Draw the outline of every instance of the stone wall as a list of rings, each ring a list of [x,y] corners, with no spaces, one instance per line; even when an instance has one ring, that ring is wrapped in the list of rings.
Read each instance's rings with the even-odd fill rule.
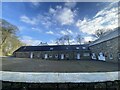
[[[53,59],[57,60],[61,59],[61,55],[63,54],[64,59],[67,60],[73,60],[77,59],[77,55],[79,52],[80,56],[80,59],[84,60],[88,60],[91,59],[90,52],[89,50],[84,50],[80,51],[80,50],[71,51],[67,50],[69,51],[41,51],[27,52],[15,52],[14,55],[15,57],[24,58],[31,58],[31,52],[33,54],[32,57],[32,58],[36,58],[45,59],[45,53],[46,55],[47,53],[47,58],[46,59],[53,60]]]
[[[119,40],[120,42],[120,37],[117,37],[110,40],[106,41],[105,41],[101,43],[90,46],[90,49],[93,54],[94,52],[97,58],[100,52],[102,52],[105,57],[105,61],[112,62],[116,62],[120,61],[119,57],[120,49],[119,51],[120,46],[119,42],[120,44]]]

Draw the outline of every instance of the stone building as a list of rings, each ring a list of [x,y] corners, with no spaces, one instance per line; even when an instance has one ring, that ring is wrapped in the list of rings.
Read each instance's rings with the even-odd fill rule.
[[[81,59],[83,60],[87,59],[85,60],[91,59],[90,52],[88,45],[55,45],[51,46],[47,45],[48,46],[23,46],[21,47],[12,54],[16,57],[25,58],[33,58],[48,59],[56,59],[58,60],[63,59],[68,60],[72,60],[79,59],[77,60]]]
[[[89,47],[92,53],[92,59],[103,60],[103,61],[114,62],[119,62],[120,60],[120,29],[118,28],[116,28],[116,29],[110,32],[108,32],[100,37],[100,38],[96,40],[92,43],[89,45]]]
[[[120,29],[118,28],[115,29],[115,30],[108,32],[103,35],[98,39],[88,45],[89,44],[77,45],[55,45],[51,46],[47,45],[43,46],[23,46],[19,48],[19,49],[15,51],[13,55],[16,57],[25,58],[33,58],[50,59],[60,59],[73,60],[78,59],[79,61],[79,59],[83,60],[87,59],[86,60],[94,59],[92,60],[99,60],[111,62],[120,62]]]

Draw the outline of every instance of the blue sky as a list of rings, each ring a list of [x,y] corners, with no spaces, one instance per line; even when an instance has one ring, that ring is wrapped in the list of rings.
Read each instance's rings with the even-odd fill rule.
[[[21,41],[29,45],[37,45],[41,42],[47,42],[50,44],[55,44],[55,39],[68,34],[73,36],[73,38],[71,41],[72,45],[76,43],[75,38],[77,34],[80,34],[85,38],[84,41],[94,40],[96,38],[92,37],[92,36],[98,28],[99,29],[103,29],[107,30],[116,28],[118,25],[117,26],[118,20],[118,8],[117,3],[113,2],[5,2],[3,3],[2,4],[2,18],[15,25],[19,28],[19,32],[17,34],[20,38]]]

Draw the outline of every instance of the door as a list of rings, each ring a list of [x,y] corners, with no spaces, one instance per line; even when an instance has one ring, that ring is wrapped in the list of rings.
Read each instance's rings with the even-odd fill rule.
[[[92,59],[95,60],[97,59],[95,53],[92,53]]]
[[[100,53],[99,54],[98,59],[104,61],[105,61],[105,57],[102,52]]]
[[[64,59],[64,54],[61,54],[61,59]]]
[[[30,58],[33,58],[33,53],[31,51],[30,56]]]
[[[80,54],[78,52],[77,54],[77,58],[79,61],[80,57]]]
[[[47,59],[48,58],[48,54],[45,54],[45,57],[43,58]]]

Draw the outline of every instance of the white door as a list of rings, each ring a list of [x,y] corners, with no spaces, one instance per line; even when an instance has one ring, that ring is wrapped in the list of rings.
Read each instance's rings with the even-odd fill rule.
[[[77,53],[77,59],[80,59],[80,55],[81,54]]]
[[[61,54],[61,59],[64,59],[64,54]]]
[[[30,58],[33,58],[33,53],[31,51],[30,56]]]
[[[48,54],[45,54],[45,57],[43,58],[47,59],[48,58]]]
[[[96,60],[97,59],[95,53],[92,53],[92,59]]]
[[[105,57],[102,52],[100,53],[99,54],[98,59],[104,61],[105,61]]]

